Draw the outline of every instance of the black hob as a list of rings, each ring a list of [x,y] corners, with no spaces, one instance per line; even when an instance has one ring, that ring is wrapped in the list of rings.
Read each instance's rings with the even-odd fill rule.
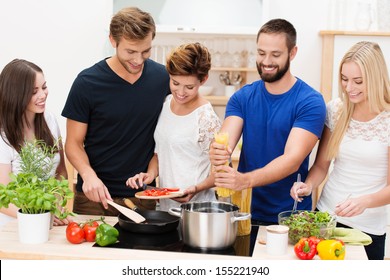
[[[161,234],[145,234],[133,233],[125,230],[120,227],[118,223],[114,227],[118,229],[119,233],[118,242],[107,247],[113,248],[126,249],[151,250],[156,251],[186,252],[187,253],[214,254],[222,255],[245,256],[252,257],[254,246],[256,241],[258,230],[258,226],[252,226],[250,235],[242,236],[238,236],[231,247],[219,250],[207,250],[191,247],[183,243],[179,229],[169,232]],[[93,246],[99,247],[99,245],[95,244]]]

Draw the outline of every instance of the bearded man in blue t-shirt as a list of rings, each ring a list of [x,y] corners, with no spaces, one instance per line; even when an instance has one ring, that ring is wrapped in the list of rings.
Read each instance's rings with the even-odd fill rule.
[[[296,30],[291,23],[283,19],[273,19],[262,26],[257,35],[257,59],[256,63],[261,79],[238,90],[230,99],[227,105],[225,118],[221,131],[229,132],[229,144],[227,149],[222,145],[214,142],[210,148],[210,159],[215,168],[215,185],[235,190],[241,190],[247,188],[252,188],[252,201],[251,205],[252,223],[262,225],[274,224],[278,222],[277,217],[280,212],[292,209],[294,202],[290,195],[290,189],[296,180],[299,173],[304,181],[308,172],[309,155],[321,136],[326,114],[325,102],[321,94],[290,72],[290,63],[295,57],[297,53],[296,38]],[[240,156],[238,170],[223,165],[229,158],[242,134],[242,148]],[[298,209],[304,209],[311,210],[313,200],[309,197],[298,204]]]

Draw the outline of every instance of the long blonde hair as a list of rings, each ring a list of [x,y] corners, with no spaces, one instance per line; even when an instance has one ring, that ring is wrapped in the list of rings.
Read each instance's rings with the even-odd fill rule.
[[[339,96],[343,103],[343,105],[338,113],[338,119],[328,145],[327,152],[327,157],[330,161],[337,156],[340,144],[349,125],[354,109],[355,105],[349,101],[348,94],[344,90],[342,84],[341,73],[344,63],[351,62],[355,62],[359,67],[362,73],[363,79],[366,85],[367,98],[370,111],[378,113],[386,110],[390,110],[390,86],[388,70],[386,64],[382,51],[379,45],[375,42],[361,41],[352,46],[344,56],[340,63],[338,80]]]

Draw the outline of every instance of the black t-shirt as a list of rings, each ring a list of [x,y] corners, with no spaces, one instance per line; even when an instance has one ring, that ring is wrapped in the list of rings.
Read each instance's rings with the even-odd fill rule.
[[[169,76],[164,66],[151,60],[145,61],[143,72],[140,78],[133,85],[124,80],[111,70],[106,61],[102,60],[91,67],[82,71],[74,81],[62,113],[64,117],[80,122],[89,124],[87,131],[84,144],[91,166],[106,186],[113,197],[124,197],[134,196],[135,191],[125,185],[126,179],[140,172],[145,172],[154,152],[154,142],[153,135],[162,106],[166,96],[169,92]],[[82,180],[79,175],[76,190],[82,191]]]

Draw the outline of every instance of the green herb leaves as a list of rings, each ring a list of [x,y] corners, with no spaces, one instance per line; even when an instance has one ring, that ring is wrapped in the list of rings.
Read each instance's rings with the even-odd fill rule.
[[[52,177],[47,180],[39,180],[36,175],[29,173],[20,173],[17,175],[11,174],[12,181],[6,186],[0,184],[0,207],[7,207],[11,203],[21,209],[23,213],[37,214],[46,212],[48,211],[54,214],[61,219],[72,213],[63,208],[66,206],[68,199],[73,198],[73,193],[68,186],[68,181],[64,178],[60,181]],[[60,209],[64,209],[61,212]]]
[[[19,153],[21,160],[21,173],[31,173],[36,175],[39,179],[43,180],[47,180],[52,174],[54,167],[54,156],[58,151],[58,142],[53,146],[49,146],[44,142],[40,140],[35,140],[32,142],[26,142],[21,148]]]
[[[73,192],[69,189],[68,182],[63,176],[60,181],[53,177],[54,162],[53,161],[54,156],[58,151],[58,146],[57,144],[52,147],[47,146],[43,141],[36,140],[33,142],[26,142],[19,153],[22,161],[21,168],[21,172],[16,175],[12,172],[10,175],[11,180],[7,186],[0,184],[0,207],[7,207],[12,204],[21,209],[22,213],[39,214],[49,211],[55,215],[60,219],[64,219],[69,215],[75,215],[66,209],[66,205],[69,199],[73,197]]]

